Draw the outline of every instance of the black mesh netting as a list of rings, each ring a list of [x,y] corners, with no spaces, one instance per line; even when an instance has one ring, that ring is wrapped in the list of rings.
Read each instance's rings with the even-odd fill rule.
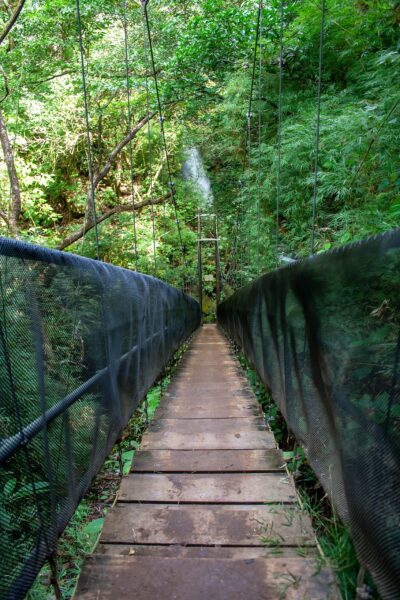
[[[305,449],[311,464],[342,518],[348,525],[360,560],[371,572],[384,598],[396,599],[400,597],[400,255],[400,229],[377,237],[305,260],[263,276],[238,291],[219,307],[218,320],[232,339],[242,348],[271,392],[295,435]]]
[[[0,238],[0,557],[1,561],[0,598],[21,598],[33,581],[44,560],[55,548],[58,535],[63,529],[79,501],[133,412],[173,353],[200,322],[199,306],[193,299],[154,278],[95,261]]]

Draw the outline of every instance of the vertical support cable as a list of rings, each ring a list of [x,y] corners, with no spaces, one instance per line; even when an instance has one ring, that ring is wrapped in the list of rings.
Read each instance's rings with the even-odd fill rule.
[[[80,53],[81,73],[83,91],[85,114],[87,141],[88,162],[89,168],[90,190],[89,192],[91,207],[93,214],[93,220],[95,233],[96,255],[96,259],[99,260],[99,242],[97,216],[94,183],[94,173],[92,157],[91,140],[90,123],[88,103],[84,56],[80,6],[80,0],[76,0],[77,21],[78,29]],[[88,220],[89,212],[86,207],[85,214],[85,226]]]
[[[123,0],[123,18],[124,40],[125,58],[126,80],[127,110],[128,132],[131,132],[131,120],[132,122],[131,105],[130,78],[129,73],[129,61],[128,38],[127,13],[127,0]],[[135,206],[134,174],[133,159],[133,144],[131,139],[129,143],[130,178],[131,182],[131,195],[132,205],[133,225],[134,243],[135,265],[135,270],[138,271],[138,260],[137,237],[136,223]]]
[[[215,252],[216,276],[216,302],[217,308],[220,303],[221,291],[221,274],[219,240],[218,216],[216,213],[214,219]]]
[[[284,13],[284,0],[281,0],[280,9],[280,31],[279,38],[280,42],[279,67],[278,114],[277,148],[278,153],[277,160],[277,175],[276,198],[276,231],[275,242],[276,266],[279,265],[279,219],[281,196],[281,168],[282,146],[281,130],[282,126],[282,91],[283,69],[283,45]]]
[[[312,220],[311,243],[311,255],[314,255],[315,245],[316,210],[317,208],[318,182],[319,167],[318,166],[319,160],[320,138],[321,105],[322,76],[323,74],[323,57],[325,26],[325,0],[321,0],[321,12],[322,10],[321,19],[320,39],[319,58],[318,89],[317,104],[317,119],[316,128],[315,151],[314,178],[314,184],[312,206]]]
[[[162,237],[163,241],[165,261],[167,258],[167,221],[166,200],[166,196],[164,195],[165,181],[165,175],[164,160],[163,158],[161,169],[161,187],[163,199],[162,207],[163,221],[163,233]],[[169,276],[167,276],[168,271],[167,269],[165,278],[168,283],[169,281]]]
[[[202,234],[202,229],[201,216],[202,218],[200,207],[198,213],[198,287],[199,301],[201,317],[201,324],[203,321],[203,294],[202,273],[202,240],[201,242]]]
[[[253,53],[252,76],[248,110],[247,117],[246,142],[247,150],[247,167],[250,175],[251,159],[251,124],[253,116],[253,101],[257,61],[257,53],[260,33],[262,9],[262,0],[260,0],[259,3],[258,8],[255,43]],[[251,237],[248,246],[248,265],[250,268],[251,259]],[[243,180],[246,167],[246,157],[245,155],[243,165]],[[244,274],[243,272],[242,285],[244,282]],[[243,215],[245,215],[247,211],[243,210]]]
[[[16,141],[19,129],[20,115],[21,86],[21,76],[18,81],[17,96],[16,102],[15,121],[15,129],[13,139],[11,143],[11,148],[13,157],[15,153]],[[7,237],[10,237],[10,217],[12,210],[12,203],[13,195],[11,182],[10,181],[8,202],[7,213],[8,218],[6,224]],[[12,232],[14,237],[18,239],[20,236],[18,230]],[[26,64],[22,63],[22,71],[21,75],[23,77]],[[25,27],[23,22],[22,26],[23,36],[25,36]]]
[[[150,177],[150,186],[151,208],[152,236],[153,254],[154,270],[154,274],[156,277],[157,269],[156,247],[155,232],[154,209],[154,191],[153,168],[151,133],[151,129],[150,118],[148,118],[147,127],[148,154],[148,158]],[[144,53],[146,76],[145,80],[146,82],[146,104],[147,116],[150,117],[150,105],[149,82],[149,78],[148,76],[149,70],[147,46],[146,33],[146,22],[144,18],[143,25],[143,33]]]
[[[163,191],[164,190],[165,178],[164,161],[162,161],[161,176],[161,185],[163,197],[163,226],[164,244],[166,244],[167,225],[166,220],[166,202],[165,197]]]
[[[234,235],[232,253],[233,260],[232,261],[231,269],[234,268],[233,274],[231,280],[235,284],[235,290],[238,286],[238,239],[239,233],[238,229],[239,225],[239,205],[236,208],[236,216],[233,229]]]
[[[262,130],[262,66],[263,44],[262,36],[263,34],[263,2],[260,0],[260,14],[259,37],[259,104],[258,127],[258,163],[257,186],[257,276],[260,276],[260,263],[261,225],[260,221],[261,217],[261,152]]]
[[[157,74],[155,64],[153,48],[150,25],[147,8],[148,0],[142,0],[142,4],[147,32],[150,55],[156,92],[159,116],[160,124],[165,156],[167,171],[169,182],[171,201],[174,208],[175,216],[182,256],[185,268],[187,268],[187,263],[185,253],[185,248],[183,243],[182,234],[175,198],[175,185],[173,181],[170,160],[166,140],[164,122],[164,118],[162,111]]]

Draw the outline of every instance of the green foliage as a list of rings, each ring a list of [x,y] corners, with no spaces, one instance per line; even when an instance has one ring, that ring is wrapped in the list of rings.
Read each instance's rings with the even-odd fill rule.
[[[399,16],[394,2],[356,2],[328,0],[327,7],[322,98],[321,133],[317,206],[316,251],[322,251],[397,226],[400,213],[397,140],[400,134],[399,103],[397,76],[399,57],[396,32]],[[258,67],[253,95],[253,115],[250,133],[250,154],[245,146],[246,117],[251,83],[251,70],[238,66],[226,80],[222,102],[208,114],[207,127],[197,138],[210,169],[217,205],[226,226],[226,270],[235,273],[234,278],[239,285],[254,278],[260,270],[268,270],[276,266],[275,242],[278,158],[277,145],[278,71],[277,67],[279,19],[274,2],[264,17],[262,68],[260,82]],[[282,113],[281,139],[282,143],[278,253],[294,257],[308,256],[310,247],[315,148],[316,108],[320,14],[312,0],[292,4],[285,13]],[[257,143],[261,126],[261,144]]]
[[[195,218],[200,198],[196,189],[181,178],[185,147],[198,146],[211,176],[220,229],[221,262],[224,276],[223,297],[262,272],[276,267],[280,256],[306,257],[310,250],[320,19],[315,0],[285,2],[281,145],[280,212],[276,215],[278,156],[277,122],[280,0],[269,1],[263,15],[261,73],[258,54],[250,133],[245,144],[258,1],[229,2],[225,0],[151,0],[149,11],[172,177],[176,185],[177,216],[169,194],[166,162],[157,117],[132,142],[135,202],[166,197],[166,203],[154,206],[154,241],[150,206],[136,212],[139,270],[159,277],[176,286],[195,292],[197,238]],[[400,133],[398,71],[400,58],[398,41],[399,9],[396,0],[326,0],[327,9],[322,94],[321,135],[317,202],[316,251],[320,252],[397,226],[400,213],[398,140]],[[27,0],[16,26],[0,49],[1,72],[0,87],[1,108],[13,148],[22,193],[21,238],[53,248],[84,223],[89,172],[75,5],[68,0]],[[81,3],[93,160],[97,172],[128,132],[122,15],[122,3],[114,0],[87,0]],[[77,331],[54,309],[54,330],[46,331],[49,371],[46,375],[50,406],[63,395],[66,384],[59,372],[57,358],[66,346],[71,387],[81,367],[78,345],[69,347],[67,340],[87,335],[87,330]],[[146,72],[141,5],[133,0],[128,1],[129,66],[132,124],[147,113]],[[135,262],[132,213],[124,210],[99,225],[101,258],[134,270]],[[95,192],[99,215],[119,205],[131,205],[130,146],[125,146]],[[34,374],[33,352],[22,344],[29,317],[20,314],[26,282],[5,281],[9,290],[3,297],[3,309],[8,331],[28,372]],[[3,544],[16,543],[7,508],[11,502],[21,503],[21,523],[28,536],[31,514],[22,499],[30,481],[12,471],[0,483],[5,512],[1,514]],[[282,416],[257,386],[257,392],[279,443],[287,444],[289,438]],[[300,448],[287,447],[289,469],[307,482],[310,476]],[[0,210],[7,214],[11,203],[6,163],[0,162]],[[95,255],[94,232],[90,231],[83,240],[67,249],[91,257]],[[18,428],[10,409],[1,409],[0,432],[5,438]],[[33,376],[19,376],[17,383],[28,402],[35,397],[37,384]],[[212,319],[215,305],[215,285],[204,285],[207,318]],[[388,343],[389,334],[383,325],[378,332],[365,331],[372,345]],[[55,306],[67,282],[59,281],[49,291],[48,306]],[[147,76],[150,110],[157,110],[155,83]],[[204,256],[204,274],[213,274],[213,254],[206,249]],[[135,446],[124,447],[122,462],[126,471]],[[181,225],[186,264],[182,260],[176,217]],[[159,391],[156,387],[148,398],[150,414],[156,404]],[[76,410],[78,420],[92,402],[89,396]],[[346,557],[346,534],[339,533],[336,541]],[[0,387],[8,392],[5,368],[0,368]],[[355,369],[354,382],[375,374]],[[0,22],[8,21],[7,2],[0,7]],[[369,396],[354,397],[361,406],[370,402]],[[9,233],[5,222],[0,219],[0,235]],[[143,415],[133,428],[140,431],[146,419]],[[23,415],[26,422],[34,418],[27,407]],[[121,466],[114,456],[111,467],[116,472]],[[23,473],[22,463],[16,464],[14,472]],[[376,422],[383,416],[373,409]]]
[[[155,207],[156,271],[154,267],[152,225],[148,208],[137,214],[139,268],[177,285],[195,280],[196,245],[195,224],[198,196],[181,181],[182,148],[193,144],[201,148],[214,185],[215,207],[220,216],[222,265],[229,285],[242,284],[276,265],[277,115],[280,2],[273,0],[263,13],[261,75],[256,68],[249,157],[244,143],[251,79],[257,4],[250,0],[232,5],[225,0],[166,3],[156,0],[148,7],[160,90],[166,118],[165,126],[173,176],[177,185],[177,202],[189,270],[184,268],[179,249],[174,210],[168,197],[165,160],[157,122],[151,123],[150,145],[145,127],[133,141],[136,201],[165,194],[168,208]],[[397,41],[398,9],[392,0],[361,2],[327,0],[317,213],[316,250],[321,251],[396,226],[400,212],[397,142],[400,131],[397,79],[399,56]],[[0,48],[4,74],[10,93],[1,105],[13,143],[23,196],[22,237],[54,247],[83,222],[88,184],[88,168],[75,8],[65,0],[32,2],[28,1],[8,43]],[[282,123],[281,201],[279,219],[279,254],[295,257],[309,254],[312,205],[320,13],[312,0],[285,6]],[[101,168],[110,153],[127,132],[127,123],[122,6],[111,0],[89,1],[82,6],[82,14],[93,154],[96,169]],[[129,59],[133,123],[146,112],[146,68],[141,7],[133,1],[128,6]],[[134,269],[132,216],[122,212],[100,226],[101,255],[105,259]],[[97,191],[98,213],[130,201],[129,147],[125,148]],[[7,211],[9,191],[6,167],[0,163],[0,208]],[[94,256],[94,234],[89,233],[82,250],[79,243],[70,249]],[[155,82],[148,77],[150,108],[156,108]],[[261,125],[261,146],[257,141]]]

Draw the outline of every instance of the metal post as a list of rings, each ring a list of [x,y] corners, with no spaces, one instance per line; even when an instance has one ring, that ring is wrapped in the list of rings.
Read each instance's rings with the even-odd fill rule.
[[[201,238],[202,234],[201,217],[200,210],[198,213],[198,287],[199,301],[201,313],[201,324],[203,320],[203,297],[202,274],[202,242]]]

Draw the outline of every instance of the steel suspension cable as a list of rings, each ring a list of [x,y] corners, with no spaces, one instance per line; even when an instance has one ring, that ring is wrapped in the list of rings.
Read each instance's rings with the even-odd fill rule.
[[[154,191],[153,168],[152,143],[151,140],[151,128],[150,119],[148,117],[147,128],[148,154],[148,158],[150,177],[150,187],[151,209],[152,236],[154,271],[154,275],[156,275],[157,269],[156,246],[155,231],[154,208]],[[150,104],[149,81],[148,73],[149,71],[148,56],[146,34],[146,23],[144,18],[144,29],[143,34],[144,50],[144,54],[146,75],[145,79],[146,85],[146,104],[147,116],[149,117],[150,113]]]
[[[256,33],[255,43],[253,53],[252,73],[251,82],[248,110],[247,117],[246,140],[246,147],[248,144],[249,138],[251,135],[251,120],[253,116],[252,110],[255,81],[256,72],[257,64],[257,53],[259,41],[260,34],[261,20],[263,7],[262,0],[260,0],[259,5],[257,18]],[[246,166],[246,155],[243,161],[243,174]],[[248,162],[251,156],[248,156]],[[248,164],[249,167],[249,161]]]
[[[126,79],[127,111],[127,116],[128,132],[131,132],[132,113],[131,108],[131,92],[130,87],[129,64],[128,32],[127,17],[127,0],[123,0],[123,18],[124,40],[125,61]],[[133,225],[134,243],[135,265],[135,270],[138,271],[138,259],[137,236],[136,224],[135,205],[134,175],[133,156],[133,144],[131,139],[129,145],[130,178],[131,186],[131,195],[132,207]]]
[[[95,195],[94,182],[94,172],[92,156],[91,138],[90,121],[87,90],[85,66],[83,41],[80,6],[80,0],[76,0],[77,21],[78,29],[81,67],[81,75],[83,91],[86,129],[87,141],[88,163],[89,169],[90,191],[89,191],[91,207],[93,214],[93,220],[95,233],[96,255],[96,259],[99,260],[99,242],[97,216]],[[86,208],[85,213],[85,226],[89,216],[89,212]]]
[[[165,174],[164,161],[162,161],[161,178],[161,185],[163,197],[163,226],[164,240],[164,244],[166,244],[166,230],[167,226],[166,219],[166,201],[163,192],[165,184]]]
[[[256,29],[256,34],[253,53],[252,72],[250,93],[247,117],[246,140],[247,157],[244,155],[242,175],[244,181],[246,166],[249,172],[251,167],[251,146],[252,142],[251,133],[251,125],[253,117],[253,102],[257,65],[257,54],[259,42],[262,12],[263,7],[262,0],[259,0]],[[251,234],[248,246],[248,266],[250,269],[251,258]],[[243,219],[246,212],[242,210]],[[245,254],[243,251],[243,259]]]
[[[251,133],[251,129],[252,109],[256,70],[257,64],[257,54],[260,30],[261,16],[263,7],[262,0],[259,1],[256,29],[256,35],[253,53],[251,86],[250,91],[248,110],[246,117],[245,153],[243,158],[242,167],[242,177],[240,181],[240,192],[241,200],[236,212],[236,216],[234,228],[234,234],[233,253],[236,258],[236,271],[238,266],[237,259],[238,250],[240,250],[240,243],[239,239],[240,235],[239,228],[239,222],[243,216],[243,199],[244,179],[246,168],[246,163],[248,168],[250,167]],[[237,273],[236,275],[236,285],[237,283]]]
[[[166,140],[164,122],[164,117],[162,112],[162,108],[156,67],[155,63],[152,39],[150,24],[147,8],[148,0],[142,0],[142,4],[147,33],[150,55],[156,94],[160,125],[168,177],[171,200],[174,210],[182,256],[185,267],[187,267],[187,263],[185,254],[185,250],[182,237],[182,233],[179,218],[175,197],[175,185],[173,181],[169,154]]]
[[[261,218],[261,152],[262,130],[262,68],[263,46],[263,4],[262,0],[260,2],[260,14],[259,37],[259,86],[258,90],[259,100],[258,129],[258,158],[257,189],[257,267],[257,275],[260,276],[260,258]]]
[[[317,119],[316,128],[315,151],[314,180],[312,206],[312,220],[311,243],[311,255],[314,255],[315,245],[315,237],[316,219],[317,205],[318,185],[319,165],[320,135],[321,113],[321,97],[322,85],[324,50],[325,18],[326,7],[325,4],[325,0],[321,0],[321,21],[320,36],[319,59],[318,85],[317,102]]]
[[[13,138],[11,145],[12,152],[14,156],[15,150],[17,137],[19,128],[20,118],[20,103],[21,97],[20,92],[21,88],[21,84],[19,81],[18,88],[18,94],[16,102],[15,121],[15,130]],[[9,188],[9,192],[7,214],[7,220],[6,225],[7,237],[11,236],[10,235],[10,217],[12,209],[13,192],[11,182]],[[13,232],[13,237],[20,238],[18,230]],[[24,70],[24,62],[22,67]]]
[[[277,140],[277,175],[276,198],[276,231],[275,242],[276,264],[278,267],[279,263],[279,240],[280,242],[279,228],[280,224],[279,219],[281,196],[281,169],[282,147],[282,138],[281,134],[282,124],[282,94],[283,72],[283,41],[284,19],[284,0],[281,0],[280,9],[280,21],[279,44],[279,71],[278,94],[278,117]]]
[[[163,159],[161,170],[161,188],[163,200],[162,210],[163,228],[163,238],[164,254],[166,258],[167,256],[167,215],[166,198],[164,194],[165,182],[165,170],[164,161]],[[167,283],[168,281],[168,277],[166,277]]]

